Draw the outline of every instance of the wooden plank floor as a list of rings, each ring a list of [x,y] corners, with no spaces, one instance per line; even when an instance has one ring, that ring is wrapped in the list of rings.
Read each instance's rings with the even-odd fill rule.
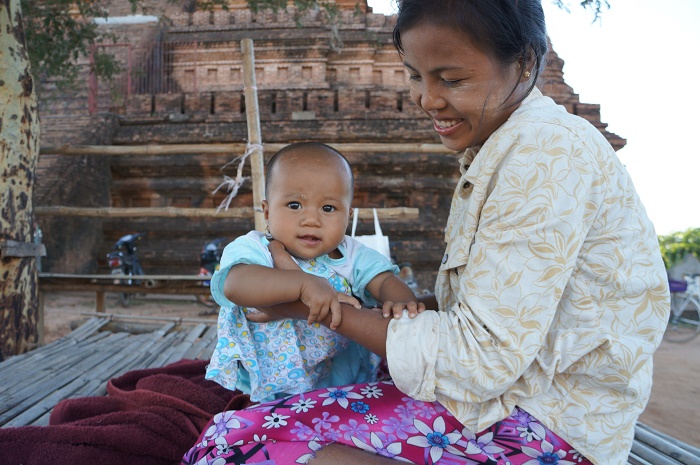
[[[146,331],[125,324],[115,325],[109,318],[93,317],[66,336],[38,349],[0,362],[0,427],[32,425],[47,425],[51,410],[59,401],[67,398],[106,395],[106,381],[131,370],[160,367],[184,359],[209,360],[216,342],[216,323],[177,324],[173,322],[152,326]],[[700,449],[684,443],[642,424],[636,424],[635,439],[628,461],[628,465],[700,465]]]
[[[50,412],[59,401],[67,398],[106,395],[106,381],[131,370],[160,367],[184,359],[210,359],[216,340],[216,323],[180,325],[169,322],[148,332],[134,333],[118,330],[104,330],[111,324],[109,318],[92,318],[66,336],[43,347],[9,359],[0,364],[0,427],[31,425],[47,425]]]

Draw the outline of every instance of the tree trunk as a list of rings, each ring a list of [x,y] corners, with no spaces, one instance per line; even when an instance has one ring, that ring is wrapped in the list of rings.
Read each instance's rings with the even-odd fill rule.
[[[36,258],[32,253],[19,253],[18,250],[34,250],[32,237],[34,229],[32,200],[39,146],[39,125],[37,113],[37,101],[30,69],[21,17],[19,0],[1,0],[0,6],[0,266],[0,355],[6,356],[25,352],[39,341],[38,282]]]

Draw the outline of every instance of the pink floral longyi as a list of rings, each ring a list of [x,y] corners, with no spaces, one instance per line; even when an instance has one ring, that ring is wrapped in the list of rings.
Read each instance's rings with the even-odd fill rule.
[[[250,407],[244,410],[223,412],[216,415],[202,433],[197,444],[192,447],[183,458],[182,465],[226,464],[289,465],[307,463],[322,446],[333,442],[343,444],[404,462],[429,465],[437,463],[446,465],[469,464],[538,465],[550,464],[567,465],[593,465],[563,440],[526,412],[518,408],[507,418],[484,431],[475,434],[466,429],[440,404],[417,401],[405,396],[389,381],[318,390]]]

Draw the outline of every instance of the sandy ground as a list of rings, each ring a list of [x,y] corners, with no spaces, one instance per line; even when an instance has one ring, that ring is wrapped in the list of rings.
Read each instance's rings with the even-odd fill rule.
[[[640,418],[641,422],[671,436],[700,448],[700,337],[688,343],[678,344],[663,342],[655,356],[654,384],[651,397],[647,408]],[[200,314],[210,310],[198,303],[193,296],[168,296],[162,295],[136,296],[128,308],[122,308],[114,295],[107,295],[107,313],[149,316],[163,316],[180,318],[208,318],[214,321],[216,316]],[[68,333],[72,323],[84,318],[80,313],[87,312],[94,312],[95,300],[94,293],[47,293],[45,297],[45,339],[49,342]]]

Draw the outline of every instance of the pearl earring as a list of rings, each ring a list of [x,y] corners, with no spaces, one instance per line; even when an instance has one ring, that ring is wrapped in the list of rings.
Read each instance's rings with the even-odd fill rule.
[[[266,227],[265,232],[265,237],[268,241],[272,241],[273,239],[273,237],[268,227]]]

